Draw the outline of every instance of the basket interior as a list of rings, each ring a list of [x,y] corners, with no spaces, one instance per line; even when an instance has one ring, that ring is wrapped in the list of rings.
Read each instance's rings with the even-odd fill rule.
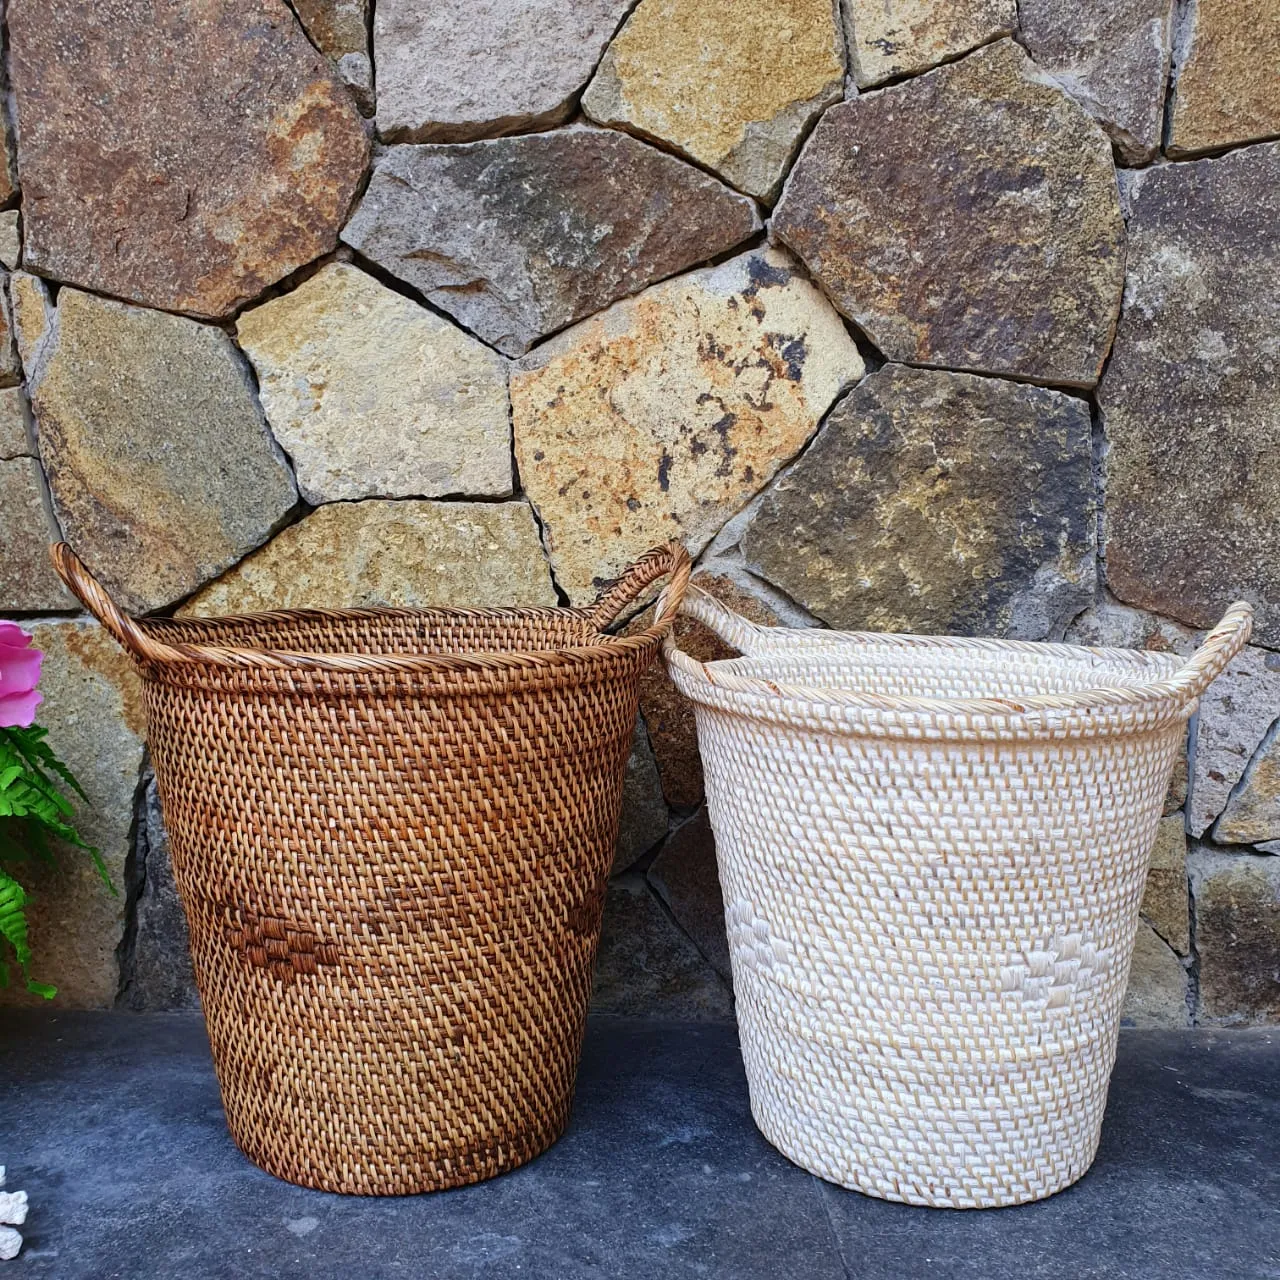
[[[387,609],[334,611],[302,610],[224,618],[149,619],[141,623],[152,638],[168,643],[192,643],[237,648],[331,654],[437,655],[441,654],[544,651],[587,646],[600,642],[601,634],[578,610],[546,608],[477,612]]]
[[[1137,688],[1166,679],[1181,666],[1181,659],[1169,654],[1119,650],[1095,650],[1056,645],[997,648],[966,647],[964,642],[915,646],[836,641],[822,644],[795,644],[751,656],[710,663],[710,669],[785,684],[884,696],[949,699],[1021,699],[1043,695],[1069,694],[1100,688]]]

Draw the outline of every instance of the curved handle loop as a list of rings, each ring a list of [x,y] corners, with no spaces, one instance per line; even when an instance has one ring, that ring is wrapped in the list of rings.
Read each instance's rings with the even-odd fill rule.
[[[1189,701],[1199,697],[1245,646],[1252,632],[1253,610],[1249,603],[1240,601],[1231,605],[1218,624],[1206,636],[1200,647],[1188,661],[1163,684],[1177,696]]]
[[[62,581],[84,606],[123,647],[141,661],[154,662],[181,660],[185,657],[183,652],[150,638],[131,616],[122,611],[104,587],[94,576],[68,543],[60,542],[50,546],[50,556],[55,569]]]
[[[692,563],[687,550],[675,540],[651,550],[627,568],[611,587],[600,595],[587,612],[588,621],[601,633],[613,622],[626,606],[639,598],[646,587],[665,576],[670,579],[658,599],[654,620],[647,632],[664,636],[669,632],[676,615],[681,609],[692,572]]]
[[[749,655],[756,651],[758,641],[762,635],[766,636],[777,628],[764,627],[750,621],[729,608],[716,598],[696,587],[691,587],[682,611],[685,615],[701,623],[742,654]]]
[[[764,627],[752,622],[733,611],[714,597],[696,587],[691,587],[681,610],[683,615],[701,623],[744,656],[757,652],[760,639],[776,632],[776,628]],[[710,679],[710,674],[705,666],[679,648],[673,630],[663,638],[663,660],[689,673]]]

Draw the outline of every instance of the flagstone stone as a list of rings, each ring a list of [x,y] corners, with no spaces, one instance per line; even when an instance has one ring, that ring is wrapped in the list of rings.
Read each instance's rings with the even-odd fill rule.
[[[49,556],[49,544],[57,539],[57,533],[46,512],[44,480],[39,461],[31,456],[15,455],[8,459],[0,458],[0,611],[35,612],[77,609],[78,605],[55,574]],[[11,394],[21,394],[14,387]]]
[[[597,956],[592,1012],[619,1014],[634,1017],[660,1017],[695,1020],[728,1018],[732,1014],[733,994],[705,958],[665,912],[642,875],[632,873],[610,882],[605,906],[603,931]]]
[[[390,140],[459,142],[549,127],[566,121],[607,44],[635,0],[378,0],[374,22],[374,47],[377,66],[379,134]]]
[[[256,370],[262,404],[274,434],[292,459],[302,497],[314,504],[374,496],[507,496],[513,491],[506,362],[485,345],[351,265],[334,262],[289,293],[241,315],[235,332]]]
[[[1235,1025],[1275,1022],[1280,1018],[1280,856],[1224,853],[1201,847],[1189,857],[1195,915],[1195,930],[1199,969],[1200,1024]]]
[[[1177,956],[1148,923],[1139,920],[1129,974],[1129,979],[1121,1011],[1121,1027],[1150,1028],[1185,1027],[1190,1021],[1187,1000],[1188,976]]]
[[[723,0],[712,7],[695,0],[642,0],[609,47],[582,99],[583,111],[594,120],[657,139],[712,170],[738,189],[772,203],[801,138],[822,109],[842,97],[844,46],[832,0],[777,0],[765,5],[752,0]]]
[[[1172,27],[1172,0],[1017,0],[1022,41],[1035,62],[1076,98],[1107,132],[1125,164],[1144,165],[1154,158],[1161,144],[1165,90],[1169,74]]]
[[[755,233],[760,225],[754,204],[686,163],[616,131],[576,127],[555,132],[454,146],[395,147],[384,154],[343,239],[360,253],[399,278],[488,343],[509,355],[520,355],[541,338],[659,280],[729,250]]]
[[[125,608],[144,613],[180,600],[265,541],[297,503],[293,475],[267,427],[241,357],[224,331],[186,318],[131,306],[65,287],[59,293],[56,314],[28,373],[33,410],[56,515],[69,542]]]
[[[840,310],[858,324],[889,359],[1082,387],[1095,384],[1110,345],[1124,281],[1125,234],[1109,142],[1099,127],[1012,42],[1004,40],[921,76],[839,104],[825,113],[796,162],[772,223],[772,236],[795,251]]]
[[[521,501],[498,503],[370,500],[321,506],[298,523],[281,531],[270,543],[197,594],[178,611],[180,616],[224,615],[280,608],[393,606],[398,607],[489,607],[553,605],[558,602],[530,506]]]
[[[740,541],[747,565],[830,626],[849,629],[1006,636],[1030,640],[1060,638],[1068,622],[1094,599],[1096,539],[1089,405],[1059,392],[966,374],[889,365],[870,375],[838,404],[803,457],[763,496]]]
[[[835,312],[784,253],[770,250],[750,253],[651,288],[542,345],[513,369],[511,384],[515,445],[520,476],[542,520],[556,580],[575,603],[587,602],[630,561],[653,545],[678,537],[693,554],[808,441],[829,406],[863,371],[862,359]]]
[[[1280,838],[1280,704],[1273,708],[1279,715],[1253,754],[1239,782],[1230,794],[1226,805],[1213,827],[1213,839],[1220,844],[1268,844]]]
[[[39,274],[149,306],[209,318],[225,316],[301,266],[332,249],[364,174],[370,144],[359,111],[329,62],[311,46],[284,0],[198,0],[190,4],[156,6],[148,0],[118,0],[89,6],[77,0],[11,0],[7,7],[10,67],[19,136],[18,170],[23,189],[24,263]]]
[[[60,621],[28,625],[35,646],[43,651],[39,723],[49,730],[48,742],[75,775],[89,798],[75,803],[75,825],[86,842],[98,848],[117,894],[111,895],[85,851],[58,845],[56,867],[24,863],[19,879],[33,900],[28,911],[33,977],[58,987],[57,1003],[62,1009],[112,1008],[121,979],[118,952],[126,924],[126,870],[132,846],[134,800],[144,756],[145,715],[141,682],[119,644],[95,623]],[[26,993],[19,981],[0,991],[0,1005],[45,1005],[43,998]]]
[[[850,55],[850,71],[857,86],[865,90],[893,77],[917,74],[1001,36],[1012,34],[1018,24],[1019,8],[1017,0],[840,0]]]
[[[373,67],[369,52],[368,29],[368,0],[292,0],[294,10],[313,43],[334,62],[340,76],[364,111],[371,112],[374,104],[373,85]]]
[[[1280,135],[1280,6],[1249,0],[1197,0],[1180,8],[1181,27],[1178,33],[1168,155],[1179,158]]]
[[[1125,302],[1113,353],[1098,393],[1107,440],[1105,535],[1109,587],[1121,600],[1200,628],[1214,625],[1231,602],[1241,597],[1254,603],[1256,641],[1280,644],[1280,424],[1280,367],[1276,340],[1280,322],[1280,142],[1240,150],[1220,159],[1158,166],[1145,172],[1133,195]]]

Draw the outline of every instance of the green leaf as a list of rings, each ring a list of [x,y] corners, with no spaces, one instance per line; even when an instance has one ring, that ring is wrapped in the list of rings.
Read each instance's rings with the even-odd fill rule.
[[[31,952],[27,937],[27,924],[25,908],[30,900],[19,883],[0,869],[0,937],[9,944],[15,959],[23,974],[27,991],[51,1000],[56,994],[57,988],[50,984],[40,982],[30,977]],[[10,979],[8,962],[0,960],[0,987],[8,987]]]
[[[87,802],[88,796],[72,772],[56,755],[43,739],[47,736],[47,729],[34,725],[26,729],[10,728],[5,731],[17,752],[39,773],[42,767],[50,770]]]
[[[28,899],[20,884],[4,871],[0,869],[0,937],[9,944],[15,960],[23,972],[24,976],[28,977],[31,954],[27,938],[27,924],[25,909]]]
[[[118,895],[98,849],[85,842],[70,820],[75,815],[72,806],[60,790],[56,779],[61,779],[83,797],[85,793],[72,773],[55,755],[44,740],[48,731],[38,725],[26,729],[0,728],[0,818],[23,819],[32,851],[42,860],[51,863],[55,860],[45,837],[46,832],[88,853],[103,884],[114,897]]]

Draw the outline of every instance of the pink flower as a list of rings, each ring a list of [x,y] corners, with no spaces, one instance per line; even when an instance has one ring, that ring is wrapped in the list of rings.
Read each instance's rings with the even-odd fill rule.
[[[31,638],[14,622],[0,621],[0,727],[27,727],[32,724],[36,708],[42,700],[42,695],[36,692],[43,656],[41,651],[31,648]]]

